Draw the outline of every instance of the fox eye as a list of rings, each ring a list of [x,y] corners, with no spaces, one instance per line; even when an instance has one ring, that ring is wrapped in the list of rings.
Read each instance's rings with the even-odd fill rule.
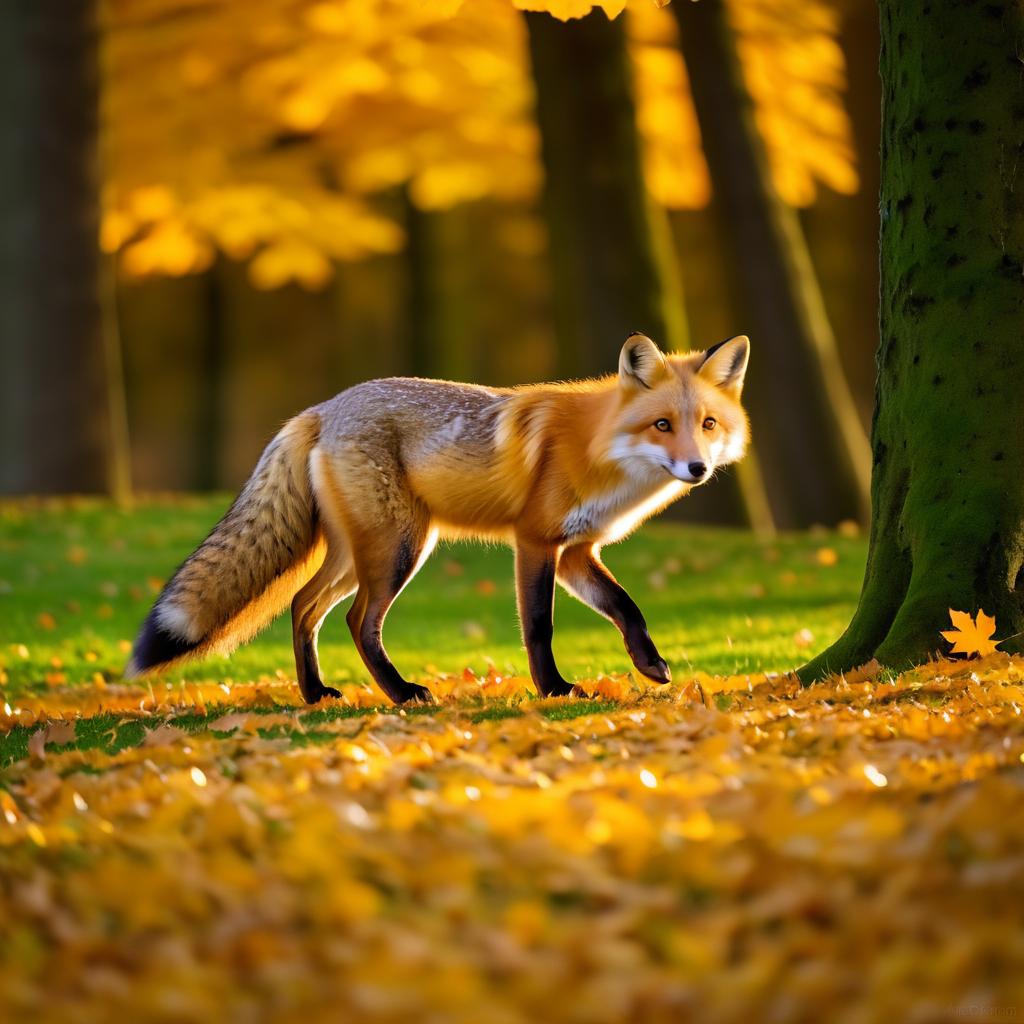
[[[713,430],[717,426],[717,422],[714,418],[709,416],[703,420],[702,426],[705,431],[709,431]]]
[[[654,427],[661,432],[667,432],[671,431],[671,424],[669,420],[664,418],[661,418],[654,422]]]

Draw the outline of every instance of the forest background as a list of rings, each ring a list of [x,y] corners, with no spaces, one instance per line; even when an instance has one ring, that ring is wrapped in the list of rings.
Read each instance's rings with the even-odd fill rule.
[[[771,529],[866,520],[878,298],[878,13],[868,0],[740,0],[658,6],[612,0],[598,8],[568,0],[546,5],[494,0],[440,3],[257,1],[241,20],[234,5],[202,0],[111,0],[49,15],[47,5],[9,5],[2,82],[24,130],[14,133],[2,203],[0,492],[106,492],[235,489],[282,419],[362,379],[402,373],[502,385],[610,372],[625,333],[643,329],[668,349],[698,348],[743,331],[755,342],[749,394],[757,453],[745,469],[694,495],[676,514],[693,520]],[[545,5],[568,21],[516,8]]]

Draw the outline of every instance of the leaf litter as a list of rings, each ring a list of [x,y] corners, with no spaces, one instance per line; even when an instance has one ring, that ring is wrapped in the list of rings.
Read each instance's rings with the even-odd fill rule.
[[[57,687],[3,711],[0,741],[28,743],[0,775],[0,1017],[39,1020],[309,1020],[511,1022],[944,1020],[978,1007],[1000,1014],[1024,999],[1024,936],[1018,918],[1024,883],[1024,660],[998,652],[977,660],[942,660],[895,677],[875,665],[804,689],[791,676],[694,676],[662,689],[624,675],[582,683],[578,700],[533,700],[524,678],[471,674],[430,682],[440,703],[428,709],[387,709],[367,687],[309,711],[285,684]]]

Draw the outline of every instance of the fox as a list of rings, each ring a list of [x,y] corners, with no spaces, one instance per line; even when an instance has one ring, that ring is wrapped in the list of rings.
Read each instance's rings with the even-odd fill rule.
[[[672,673],[652,640],[643,613],[601,560],[602,547],[625,538],[646,520],[745,455],[751,427],[740,401],[751,347],[746,335],[735,336],[701,351],[666,355],[643,333],[632,333],[620,349],[617,372],[600,378],[508,388],[401,377],[362,382],[288,420],[264,450],[253,472],[226,514],[166,583],[140,629],[125,676],[132,678],[215,652],[229,654],[290,606],[298,689],[309,705],[341,693],[323,682],[318,655],[318,635],[330,610],[354,594],[346,619],[356,650],[379,689],[395,704],[433,701],[429,688],[404,679],[388,656],[381,637],[386,614],[442,538],[506,542],[513,547],[516,601],[531,679],[543,697],[567,696],[574,687],[559,672],[552,651],[555,584],[613,623],[637,672],[657,683],[669,684]]]

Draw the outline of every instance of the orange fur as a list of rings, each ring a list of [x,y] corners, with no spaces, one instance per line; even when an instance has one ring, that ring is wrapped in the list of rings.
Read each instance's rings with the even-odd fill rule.
[[[497,444],[488,459],[476,461],[470,470],[462,460],[441,460],[405,466],[414,490],[423,500],[446,537],[510,538],[517,531],[550,541],[564,540],[562,527],[573,506],[609,494],[626,485],[629,472],[608,454],[614,439],[625,431],[639,434],[647,444],[661,448],[675,461],[706,460],[708,440],[702,436],[700,423],[712,414],[735,446],[726,461],[735,461],[746,448],[749,424],[736,394],[710,384],[698,375],[699,355],[668,357],[665,371],[649,390],[623,389],[617,376],[574,382],[525,386],[511,391],[497,431]],[[644,509],[645,519],[690,489],[690,483]],[[651,424],[665,414],[676,419],[679,428],[670,434],[656,432]],[[651,485],[636,497],[635,505],[645,504],[660,488]],[[434,424],[422,423],[421,428],[428,431]]]
[[[214,650],[227,652],[251,636],[292,599],[294,645],[300,688],[310,702],[332,691],[321,683],[315,643],[321,622],[335,604],[359,588],[347,618],[357,647],[378,684],[396,701],[424,697],[426,691],[401,679],[380,642],[386,611],[441,536],[508,540],[515,545],[519,602],[533,672],[543,693],[565,692],[549,650],[550,615],[544,616],[561,554],[567,552],[564,585],[617,623],[638,666],[662,679],[668,671],[650,641],[640,615],[599,560],[600,545],[613,542],[745,452],[750,427],[739,401],[749,345],[741,336],[703,353],[664,357],[648,338],[635,334],[623,345],[618,374],[593,380],[502,389],[402,378],[361,384],[290,421],[270,445],[230,511],[166,586],[140,635],[130,672],[140,672]]]

